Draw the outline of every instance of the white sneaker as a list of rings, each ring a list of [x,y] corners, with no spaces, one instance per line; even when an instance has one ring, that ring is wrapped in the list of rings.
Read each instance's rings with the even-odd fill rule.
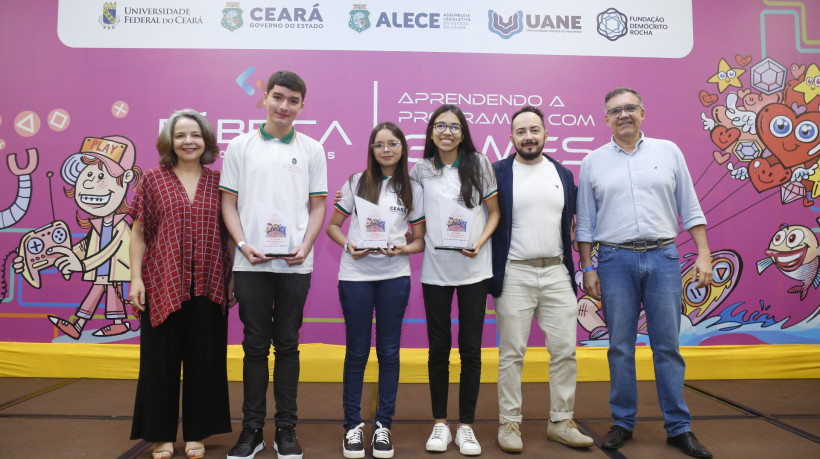
[[[577,424],[572,419],[556,422],[548,421],[548,439],[573,447],[588,447],[594,445],[592,438],[583,434],[578,428]]]
[[[351,459],[357,459],[366,457],[363,442],[363,431],[364,423],[360,423],[360,424],[347,431],[343,440],[343,457]]]
[[[444,423],[436,423],[430,436],[426,444],[426,450],[432,452],[444,452],[447,450],[447,446],[452,442],[452,437],[448,425]]]
[[[481,454],[481,447],[475,437],[472,429],[469,426],[463,425],[457,429],[455,440],[455,444],[460,448],[460,454],[468,456],[475,456]]]
[[[523,449],[523,445],[522,436],[520,431],[518,422],[508,422],[499,426],[498,433],[498,437],[497,437],[499,446],[502,451],[514,453],[520,453]]]

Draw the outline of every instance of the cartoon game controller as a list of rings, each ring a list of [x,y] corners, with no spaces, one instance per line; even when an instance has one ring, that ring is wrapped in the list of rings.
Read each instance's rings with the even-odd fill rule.
[[[66,223],[62,221],[55,221],[47,225],[29,232],[21,240],[17,253],[25,259],[21,274],[28,283],[35,288],[40,288],[40,271],[53,266],[56,259],[65,255],[57,253],[49,253],[50,249],[57,246],[71,248],[70,234]],[[67,281],[70,277],[70,273],[62,275]]]

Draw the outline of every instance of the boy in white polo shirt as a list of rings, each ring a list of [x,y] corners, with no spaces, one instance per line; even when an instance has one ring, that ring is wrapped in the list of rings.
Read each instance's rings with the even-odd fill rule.
[[[300,370],[298,340],[313,264],[312,246],[321,229],[326,214],[327,168],[323,147],[316,141],[294,130],[293,121],[303,108],[306,86],[298,75],[289,71],[278,71],[269,78],[264,98],[268,119],[258,130],[233,138],[226,151],[220,181],[223,217],[228,230],[242,256],[236,255],[234,262],[235,293],[239,303],[239,315],[244,327],[243,401],[243,429],[236,444],[229,452],[228,459],[249,459],[264,448],[262,430],[266,413],[266,392],[269,378],[268,357],[272,342],[275,355],[273,392],[277,411],[274,417],[276,428],[274,447],[279,459],[302,459],[302,451],[295,434],[297,418],[297,389]]]

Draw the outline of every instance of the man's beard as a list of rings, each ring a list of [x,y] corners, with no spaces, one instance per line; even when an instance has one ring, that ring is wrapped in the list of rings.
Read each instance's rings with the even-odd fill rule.
[[[536,143],[530,143],[522,145],[522,149],[533,145],[537,147],[535,151],[531,152],[522,152],[516,145],[516,150],[517,154],[521,156],[525,160],[530,161],[535,159],[541,156],[544,147],[542,145],[539,149]]]

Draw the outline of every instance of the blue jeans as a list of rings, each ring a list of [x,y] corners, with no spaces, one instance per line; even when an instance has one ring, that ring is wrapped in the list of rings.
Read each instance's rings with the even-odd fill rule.
[[[272,344],[274,348],[273,392],[276,409],[274,420],[277,427],[295,426],[297,422],[297,392],[300,369],[299,350],[299,333],[303,320],[303,311],[310,284],[311,274],[234,271],[235,294],[239,302],[239,316],[244,326],[242,346],[244,351],[243,368],[243,427],[260,428],[264,426],[266,411],[266,395],[269,378],[268,358]]]
[[[665,420],[664,427],[668,436],[675,436],[690,430],[691,417],[683,396],[685,364],[679,350],[679,335],[682,310],[682,285],[678,251],[673,243],[663,248],[641,252],[600,245],[598,253],[598,269],[602,293],[602,307],[610,336],[608,355],[611,383],[610,404],[615,424],[632,431],[636,425],[637,391],[635,360],[635,348],[638,320],[641,303],[645,310],[648,334],[652,351],[659,404]]]
[[[371,347],[371,334],[374,311],[376,318],[376,348],[379,366],[378,393],[378,407],[375,418],[383,427],[390,428],[395,409],[400,369],[400,345],[402,324],[410,293],[410,276],[376,281],[339,281],[338,287],[340,301],[345,322],[346,342],[343,382],[344,429],[349,430],[361,423],[361,399],[364,374]]]

